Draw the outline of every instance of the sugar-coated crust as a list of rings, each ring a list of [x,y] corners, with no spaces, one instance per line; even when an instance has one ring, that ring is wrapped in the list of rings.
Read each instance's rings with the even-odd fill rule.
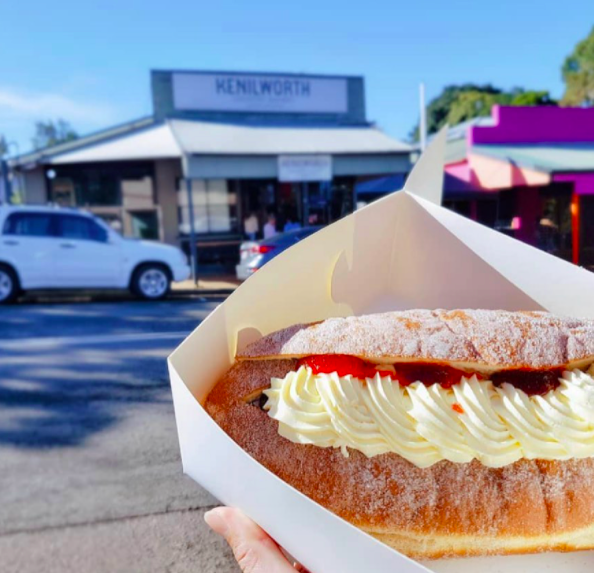
[[[263,411],[247,402],[269,386],[271,377],[282,377],[297,364],[294,359],[258,361],[247,360],[236,363],[207,397],[206,409],[223,430],[249,454],[282,479],[328,509],[402,552],[416,558],[433,558],[449,556],[521,553],[554,550],[594,549],[594,459],[562,461],[522,460],[500,469],[489,468],[477,462],[462,464],[443,461],[422,470],[395,454],[385,454],[369,458],[351,449],[346,459],[339,450],[292,443],[278,434],[278,424]]]
[[[557,317],[543,312],[512,312],[496,310],[411,310],[355,317],[333,318],[314,324],[293,326],[268,335],[252,344],[238,354],[238,359],[276,359],[286,357],[299,357],[316,354],[349,354],[373,361],[390,360],[422,360],[464,363],[492,368],[543,368],[566,365],[574,362],[594,360],[594,320]]]

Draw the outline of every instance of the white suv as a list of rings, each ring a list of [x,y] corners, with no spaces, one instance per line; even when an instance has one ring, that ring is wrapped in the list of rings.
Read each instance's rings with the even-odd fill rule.
[[[186,255],[178,248],[155,242],[123,238],[100,219],[88,213],[71,209],[44,207],[16,207],[0,206],[0,303],[11,302],[22,291],[33,289],[129,289],[135,294],[147,299],[160,299],[168,293],[171,281],[185,280],[191,275]]]

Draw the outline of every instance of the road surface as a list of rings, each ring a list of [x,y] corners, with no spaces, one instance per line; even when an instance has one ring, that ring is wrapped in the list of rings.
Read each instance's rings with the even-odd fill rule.
[[[74,304],[23,304],[0,309],[0,570],[6,573],[63,573],[164,572],[229,573],[238,571],[229,550],[203,523],[203,513],[217,501],[182,473],[165,357],[221,300],[194,299],[150,303],[127,301]]]

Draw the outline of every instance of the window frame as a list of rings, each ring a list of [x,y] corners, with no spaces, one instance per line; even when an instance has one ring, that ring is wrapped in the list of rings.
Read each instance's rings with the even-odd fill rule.
[[[26,211],[18,212],[9,213],[5,219],[2,228],[2,236],[7,236],[25,238],[47,239],[49,238],[57,238],[57,222],[55,214],[41,211]],[[9,225],[17,225],[12,221],[25,218],[26,217],[46,217],[49,219],[48,234],[38,235],[27,234],[11,232],[6,231]]]
[[[81,215],[72,213],[60,213],[56,215],[55,229],[56,237],[62,240],[69,241],[84,241],[102,244],[107,244],[109,241],[109,233],[96,221],[91,217]],[[84,220],[89,226],[91,233],[90,237],[70,237],[62,235],[63,231],[62,223],[66,218]],[[92,232],[93,226],[104,234],[105,240],[100,240],[92,236]]]

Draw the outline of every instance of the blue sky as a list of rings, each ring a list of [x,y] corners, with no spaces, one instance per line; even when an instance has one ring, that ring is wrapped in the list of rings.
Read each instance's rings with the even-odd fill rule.
[[[404,138],[418,118],[418,83],[425,81],[429,99],[448,83],[489,82],[507,89],[516,86],[549,90],[556,98],[563,93],[559,66],[578,40],[586,36],[594,23],[593,0],[504,0],[486,3],[455,0],[370,0],[366,2],[342,0],[285,2],[281,0],[217,1],[38,0],[26,2],[0,0],[0,133],[18,142],[22,151],[29,148],[35,119],[64,117],[82,134],[151,113],[149,70],[163,68],[362,74],[366,77],[367,115],[393,136]]]

